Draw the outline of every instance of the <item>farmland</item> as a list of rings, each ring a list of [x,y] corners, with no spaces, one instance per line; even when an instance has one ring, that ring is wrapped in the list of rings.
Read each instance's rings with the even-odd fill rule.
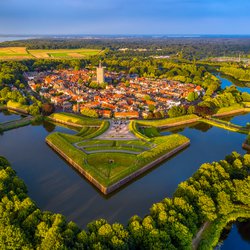
[[[101,50],[91,49],[56,49],[51,50],[47,49],[31,50],[26,49],[25,47],[0,47],[0,60],[4,60],[31,59],[63,59],[86,58],[102,53],[102,51]]]

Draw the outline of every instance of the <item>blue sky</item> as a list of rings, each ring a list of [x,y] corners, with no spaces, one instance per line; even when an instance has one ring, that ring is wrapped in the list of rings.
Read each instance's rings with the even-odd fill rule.
[[[142,1],[134,0],[0,0],[0,34],[250,34],[250,0],[140,0]]]

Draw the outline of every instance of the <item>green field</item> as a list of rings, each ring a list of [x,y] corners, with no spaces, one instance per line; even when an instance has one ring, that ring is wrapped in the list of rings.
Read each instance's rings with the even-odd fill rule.
[[[65,121],[75,122],[77,124],[82,124],[83,127],[79,133],[75,135],[70,135],[57,132],[50,134],[46,139],[49,144],[63,152],[66,159],[72,160],[100,184],[105,187],[108,187],[124,178],[176,148],[190,141],[189,139],[182,135],[176,134],[165,136],[160,136],[156,129],[154,128],[139,131],[140,128],[133,122],[130,123],[130,127],[134,127],[134,132],[138,139],[136,140],[105,140],[97,139],[96,136],[105,132],[109,125],[110,122],[86,118],[80,116],[64,113],[54,114],[51,117]],[[99,124],[99,127],[90,127],[94,124]],[[149,133],[151,138],[147,137]],[[152,135],[158,135],[155,137]]]
[[[37,58],[38,59],[60,59],[87,58],[95,55],[100,54],[103,52],[101,50],[91,49],[84,49],[86,48],[78,49],[59,49],[51,50],[47,49],[41,50],[29,50],[24,47],[4,47],[0,48],[0,60],[21,59]]]

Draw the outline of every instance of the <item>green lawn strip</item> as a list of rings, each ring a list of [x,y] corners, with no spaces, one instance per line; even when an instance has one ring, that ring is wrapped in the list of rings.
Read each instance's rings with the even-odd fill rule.
[[[211,125],[214,126],[230,131],[235,132],[246,134],[250,133],[249,132],[249,130],[243,127],[237,127],[239,128],[233,127],[231,127],[229,123],[229,125],[224,123],[222,124],[215,121],[206,119],[203,119],[200,121]]]
[[[135,121],[141,126],[147,126],[162,127],[173,124],[181,122],[189,121],[194,119],[198,119],[199,117],[196,115],[192,114],[190,115],[186,115],[178,117],[162,119],[160,120],[139,120]]]
[[[89,146],[85,146],[81,148],[85,150],[86,151],[95,151],[110,150],[110,151],[121,150],[128,151],[141,152],[144,150],[140,148],[127,147],[123,146],[125,147],[120,147],[104,146],[95,146],[97,147],[92,146],[88,147]]]
[[[81,142],[77,144],[77,146],[82,147],[90,147],[99,145],[98,146],[98,147],[103,145],[107,146],[118,147],[126,147],[131,148],[135,147],[147,150],[153,146],[151,143],[146,143],[142,141],[138,140],[121,140],[123,141],[115,140],[103,140],[94,139],[90,140],[86,140]]]
[[[216,113],[217,114],[221,114],[230,112],[235,111],[239,111],[240,113],[243,109],[244,112],[244,106],[240,104],[234,104],[236,105],[232,105],[228,107],[224,107],[219,109]]]
[[[74,123],[77,124],[85,126],[100,126],[102,122],[101,120],[97,119],[89,118],[78,115],[75,114],[62,112],[63,113],[54,113],[50,115],[50,117],[59,121],[66,122]]]
[[[138,140],[122,140],[120,141],[116,141],[116,144],[117,146],[122,145],[131,145],[145,147],[149,147],[149,149],[152,145],[152,143],[146,141]]]
[[[29,120],[19,120],[15,121],[8,122],[8,124],[2,125],[4,124],[0,124],[0,132],[2,132],[10,130],[21,127],[29,125],[32,122]]]
[[[28,105],[24,105],[17,102],[12,101],[8,101],[7,104],[7,108],[8,108],[12,109],[11,108],[19,110],[25,113],[27,113],[29,109],[29,106]]]
[[[94,138],[102,134],[109,128],[110,124],[108,121],[102,121],[102,122],[99,128],[91,133],[86,133],[83,135],[81,135],[82,138],[87,139]]]
[[[96,127],[90,127],[84,126],[77,135],[78,136],[79,136],[83,138],[86,136],[87,136],[95,132],[100,128]]]
[[[235,124],[234,124],[229,121],[224,120],[217,118],[211,118],[211,120],[219,123],[224,124],[228,126],[238,127],[239,128],[244,128],[242,126]]]
[[[250,208],[247,206],[237,206],[232,213],[222,218],[219,218],[212,222],[204,232],[203,231],[202,237],[200,243],[198,247],[199,250],[205,250],[214,249],[218,243],[221,236],[221,233],[228,223],[233,222],[240,218],[250,218]]]
[[[114,141],[110,140],[103,140],[93,139],[89,139],[91,140],[86,140],[79,142],[81,143],[76,144],[80,147],[88,145],[89,146],[98,145],[102,145],[102,144],[106,145],[110,145],[110,146],[112,145]],[[81,139],[82,141],[82,138]]]

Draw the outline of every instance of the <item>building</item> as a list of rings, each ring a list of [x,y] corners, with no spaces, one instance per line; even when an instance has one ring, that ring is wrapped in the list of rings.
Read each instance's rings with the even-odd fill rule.
[[[99,63],[99,67],[97,67],[97,72],[96,70],[97,77],[97,81],[100,85],[100,83],[104,83],[105,81],[104,75],[105,71],[105,69],[104,71],[105,67],[102,67],[101,62]]]

